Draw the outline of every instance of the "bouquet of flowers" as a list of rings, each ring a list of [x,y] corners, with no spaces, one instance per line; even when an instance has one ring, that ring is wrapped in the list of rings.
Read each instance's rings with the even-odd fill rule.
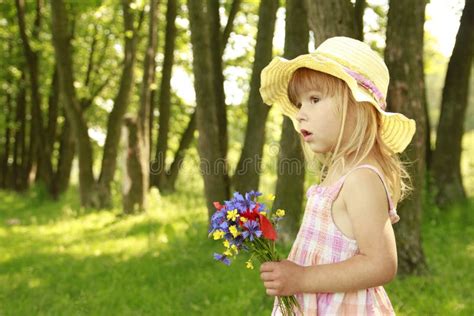
[[[223,205],[218,202],[214,202],[216,211],[211,218],[211,226],[209,232],[209,236],[216,240],[223,240],[223,244],[225,249],[222,254],[214,253],[215,259],[229,266],[231,262],[231,258],[235,257],[241,250],[247,251],[251,254],[250,259],[246,262],[247,268],[253,269],[252,260],[255,256],[260,263],[268,261],[279,261],[280,258],[275,248],[275,242],[277,235],[275,228],[285,214],[284,210],[278,209],[274,214],[262,203],[257,201],[257,198],[263,194],[255,191],[251,191],[243,195],[236,191],[231,200],[225,201]],[[298,302],[294,296],[277,297],[280,309],[284,315],[293,315],[294,307],[300,308]],[[273,194],[269,199],[274,200]]]

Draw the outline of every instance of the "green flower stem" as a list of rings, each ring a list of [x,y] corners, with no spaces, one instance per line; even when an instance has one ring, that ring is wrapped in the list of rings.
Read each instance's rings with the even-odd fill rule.
[[[280,261],[279,256],[276,250],[274,241],[269,241],[265,239],[261,238],[256,238],[254,243],[249,243],[250,247],[253,250],[251,254],[255,254],[261,263],[268,261]],[[299,310],[302,315],[301,308],[295,296],[277,296],[278,304],[283,315],[286,316],[291,316],[296,315],[295,311],[295,307]]]

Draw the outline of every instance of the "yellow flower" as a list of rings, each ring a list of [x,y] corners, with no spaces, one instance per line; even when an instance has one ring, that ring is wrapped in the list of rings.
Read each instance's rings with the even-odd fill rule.
[[[268,197],[268,199],[273,201],[275,199],[275,195],[271,194],[270,194],[266,197]]]
[[[229,227],[229,230],[230,232],[234,238],[240,235],[240,233],[237,229],[235,225],[233,225]]]
[[[234,245],[232,245],[231,248],[235,253],[236,254],[238,254],[238,248]]]
[[[233,255],[230,249],[227,249],[227,250],[223,252],[223,254],[229,257],[233,256]]]
[[[281,217],[285,216],[285,210],[281,209],[278,209],[276,212],[276,216],[279,217]]]
[[[230,246],[230,244],[228,240],[224,240],[223,243],[223,245],[227,248],[231,247]]]
[[[221,230],[216,230],[213,234],[213,236],[214,240],[218,240],[224,237],[224,232]]]
[[[227,214],[227,219],[230,220],[235,221],[238,215],[238,213],[237,209],[232,210],[234,211],[228,211]]]
[[[247,222],[248,220],[248,219],[244,217],[240,217],[240,221],[243,223]]]
[[[246,268],[250,269],[254,269],[254,267],[251,261],[250,260],[246,262]]]
[[[266,217],[267,216],[266,212],[262,212],[264,211],[260,212],[260,214]]]

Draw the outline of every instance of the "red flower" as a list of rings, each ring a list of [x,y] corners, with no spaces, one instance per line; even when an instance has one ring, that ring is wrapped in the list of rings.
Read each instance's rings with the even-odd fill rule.
[[[269,220],[264,215],[260,214],[258,214],[260,221],[260,228],[263,234],[264,238],[271,240],[276,240],[277,238],[277,233]]]
[[[221,210],[224,206],[222,205],[218,202],[213,202],[214,205],[217,210]]]

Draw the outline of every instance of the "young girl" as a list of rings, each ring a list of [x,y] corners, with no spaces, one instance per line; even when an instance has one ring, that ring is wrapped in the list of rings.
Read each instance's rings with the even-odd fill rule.
[[[319,185],[312,185],[307,192],[308,200],[300,229],[287,260],[263,263],[261,267],[261,276],[268,295],[277,296],[296,295],[304,315],[389,315],[394,313],[391,303],[382,285],[388,283],[395,277],[397,269],[396,244],[392,225],[399,220],[395,207],[407,194],[409,177],[397,154],[403,151],[410,142],[415,131],[415,122],[399,113],[385,112],[389,73],[383,60],[363,42],[344,37],[334,37],[323,42],[313,53],[299,56],[291,60],[276,57],[262,72],[260,92],[265,103],[279,107],[284,114],[291,118],[297,131],[302,135],[307,159],[315,158],[322,166]],[[272,315],[281,315],[276,298]]]

